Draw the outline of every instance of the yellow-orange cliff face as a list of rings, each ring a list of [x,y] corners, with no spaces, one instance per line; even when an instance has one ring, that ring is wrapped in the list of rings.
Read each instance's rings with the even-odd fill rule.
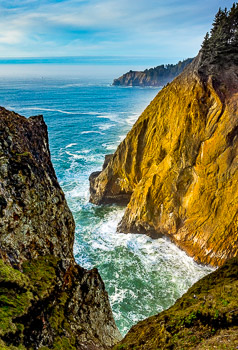
[[[220,266],[226,259],[237,255],[238,211],[238,66],[230,64],[219,68],[212,66],[205,72],[201,70],[201,53],[186,70],[170,84],[163,88],[142,114],[110,160],[103,172],[91,174],[91,201],[95,203],[128,202],[126,211],[118,229],[123,232],[141,232],[154,236],[162,234],[170,237],[175,243],[200,262]]]

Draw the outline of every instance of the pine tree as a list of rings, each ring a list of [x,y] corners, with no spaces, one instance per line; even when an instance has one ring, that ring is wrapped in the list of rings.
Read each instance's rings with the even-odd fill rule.
[[[210,37],[208,33],[207,33],[204,39],[201,49],[202,53],[202,57],[203,63],[208,64],[208,63],[215,64],[222,64],[232,62],[237,62],[238,60],[238,3],[234,3],[232,7],[228,12],[226,8],[223,10],[219,9],[215,17],[212,28],[210,32]]]

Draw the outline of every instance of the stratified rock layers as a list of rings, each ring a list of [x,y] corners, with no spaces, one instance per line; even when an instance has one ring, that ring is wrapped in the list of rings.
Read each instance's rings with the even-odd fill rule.
[[[163,234],[169,237],[199,262],[217,265],[223,264],[226,259],[237,255],[238,195],[238,90],[238,66],[230,64],[219,68],[211,65],[207,70],[201,68],[201,53],[179,77],[162,89],[142,114],[125,139],[119,146],[106,168],[91,180],[91,201],[96,204],[118,201],[122,195],[129,203],[118,229],[123,232],[140,232],[155,236]]]
[[[120,339],[120,335],[115,324],[104,285],[97,270],[87,271],[76,264],[73,257],[74,221],[56,177],[50,158],[47,129],[42,116],[32,117],[28,119],[0,107],[0,347],[6,349],[45,349],[106,349],[113,345]]]

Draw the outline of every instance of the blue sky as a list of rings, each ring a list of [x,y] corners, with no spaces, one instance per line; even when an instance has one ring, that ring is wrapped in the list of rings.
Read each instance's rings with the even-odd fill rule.
[[[0,0],[0,57],[30,57],[63,56],[138,56],[182,59],[196,55],[206,32],[210,30],[214,16],[219,7],[231,7],[233,1],[201,0],[100,0]]]

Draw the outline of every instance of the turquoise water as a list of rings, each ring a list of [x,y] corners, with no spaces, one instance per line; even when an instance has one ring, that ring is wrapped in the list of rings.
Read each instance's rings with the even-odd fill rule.
[[[75,258],[79,264],[88,269],[96,266],[99,270],[107,289],[116,321],[121,333],[125,334],[133,324],[170,306],[179,297],[197,280],[212,270],[198,265],[193,260],[167,240],[163,239],[152,240],[145,235],[120,234],[116,233],[116,227],[124,212],[124,208],[115,206],[96,206],[89,203],[89,185],[88,178],[91,172],[98,170],[102,167],[105,154],[112,153],[129,130],[139,115],[157,93],[159,89],[149,88],[130,88],[114,87],[110,85],[111,79],[82,79],[78,77],[64,78],[9,78],[5,77],[0,83],[0,104],[5,107],[28,117],[32,115],[43,114],[48,127],[52,160],[60,183],[66,195],[67,200],[76,221],[76,233],[74,249]]]

